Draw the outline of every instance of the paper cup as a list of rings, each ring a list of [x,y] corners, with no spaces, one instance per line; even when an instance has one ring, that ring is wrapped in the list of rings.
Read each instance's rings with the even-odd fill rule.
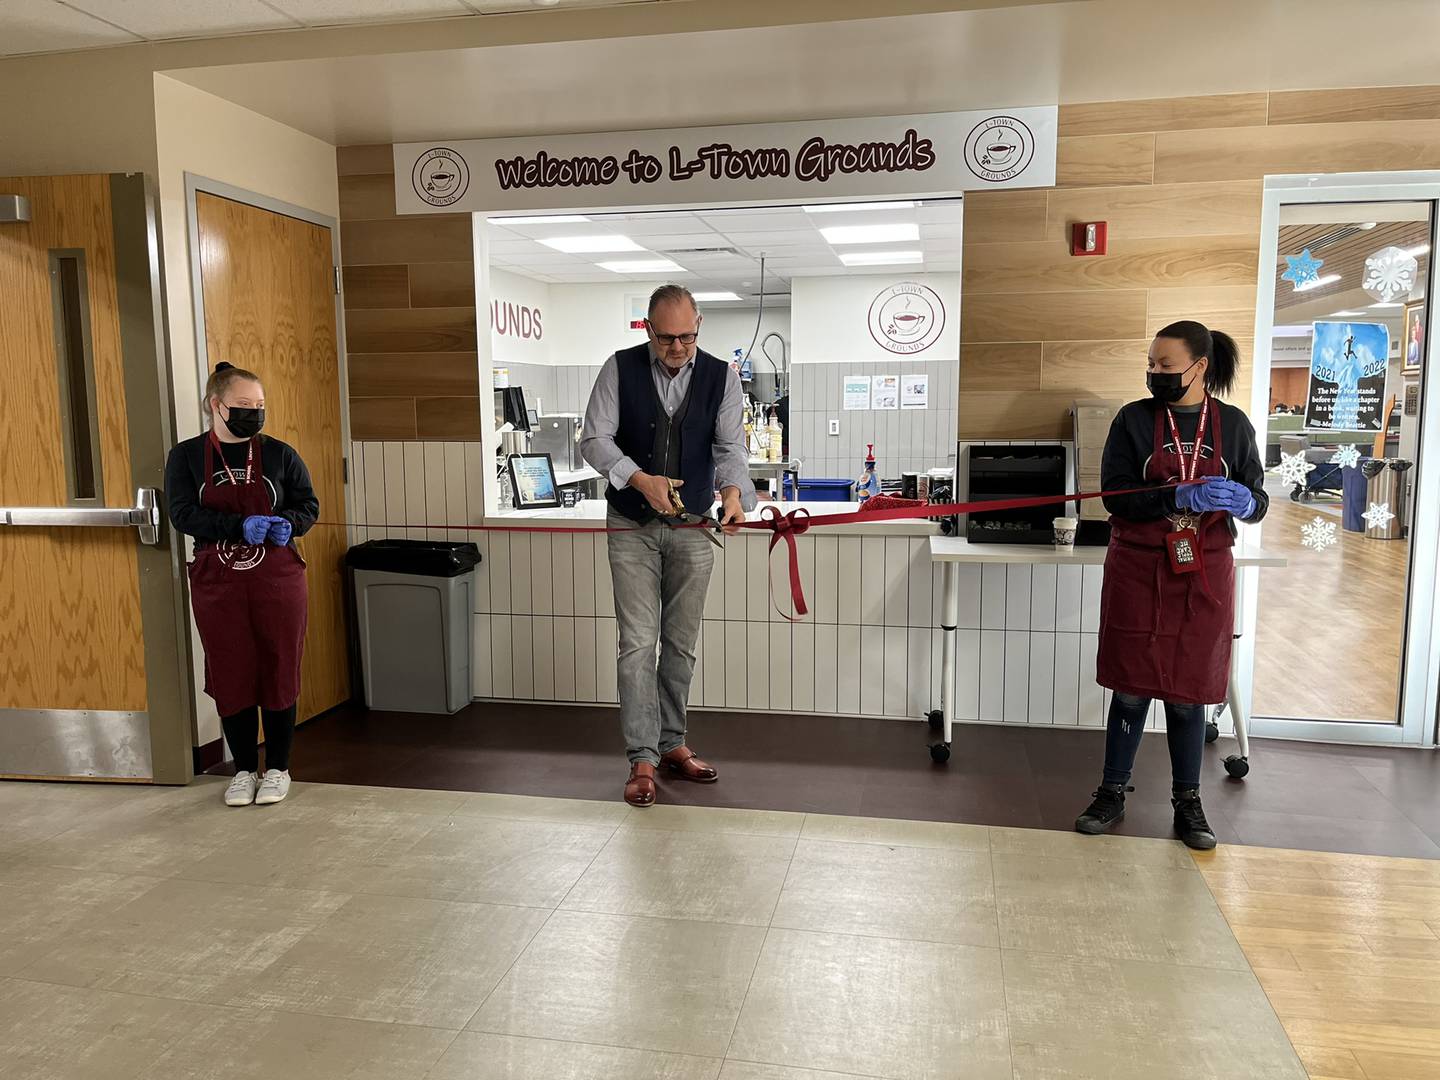
[[[1072,550],[1075,544],[1078,525],[1078,519],[1071,517],[1056,517],[1053,521],[1055,546],[1060,549]]]

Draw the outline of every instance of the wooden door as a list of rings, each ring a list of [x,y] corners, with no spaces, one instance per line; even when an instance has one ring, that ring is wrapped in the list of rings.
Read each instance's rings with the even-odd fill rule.
[[[52,285],[52,253],[78,254],[83,261],[83,287],[76,292],[87,316],[94,391],[81,408],[94,408],[93,505],[118,508],[134,505],[109,176],[0,178],[0,192],[28,197],[33,220],[0,226],[0,505],[54,507],[76,503],[65,439],[76,414],[65,408],[60,376],[61,340]],[[133,529],[0,528],[0,710],[93,710],[100,713],[145,712],[148,702],[137,558],[137,534]],[[0,723],[18,722],[17,717],[0,715]],[[0,760],[0,772],[15,771]]]
[[[167,528],[137,530],[129,521],[139,490],[158,503],[165,456],[174,439],[164,370],[153,191],[143,175],[0,178],[0,192],[28,200],[28,220],[0,222],[0,507],[22,509],[0,521],[0,777],[186,782],[192,777],[193,729],[188,656],[180,616],[180,557]]]
[[[323,521],[346,521],[341,418],[341,389],[336,328],[336,291],[331,231],[326,227],[203,192],[196,194],[206,346],[210,367],[223,360],[259,374],[266,390],[266,432],[294,447],[308,466]],[[309,618],[303,661],[299,719],[306,720],[350,698],[342,561],[346,546],[346,530],[321,524],[298,542],[308,566]]]

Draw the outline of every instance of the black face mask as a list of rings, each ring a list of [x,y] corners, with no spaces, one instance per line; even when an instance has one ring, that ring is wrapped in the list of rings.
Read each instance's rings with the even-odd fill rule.
[[[1183,383],[1182,376],[1198,364],[1198,359],[1182,372],[1149,372],[1146,377],[1147,387],[1153,398],[1162,403],[1171,404],[1181,399],[1188,392],[1189,384]]]
[[[264,425],[264,408],[252,408],[230,407],[228,411],[228,417],[221,418],[228,429],[235,437],[247,439],[259,434]]]

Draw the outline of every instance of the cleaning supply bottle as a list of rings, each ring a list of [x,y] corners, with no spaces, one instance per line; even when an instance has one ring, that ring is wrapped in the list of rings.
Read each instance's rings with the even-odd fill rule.
[[[867,444],[867,454],[862,472],[856,483],[856,493],[857,501],[862,505],[872,497],[880,494],[881,489],[879,480],[876,470],[876,461],[874,453],[874,444]]]
[[[772,409],[770,414],[769,427],[769,462],[779,463],[782,459],[783,431],[778,416],[778,409]]]
[[[744,404],[743,414],[744,432],[744,443],[747,455],[752,459],[755,457],[754,417],[748,396]]]

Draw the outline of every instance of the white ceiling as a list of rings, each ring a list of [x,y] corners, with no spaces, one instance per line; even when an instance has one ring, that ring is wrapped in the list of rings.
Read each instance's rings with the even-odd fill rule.
[[[907,209],[868,208],[842,212],[808,213],[798,206],[686,212],[590,214],[584,223],[504,225],[503,218],[490,218],[491,266],[551,283],[586,283],[672,279],[695,291],[732,291],[743,298],[731,306],[754,305],[760,290],[759,259],[765,254],[765,303],[787,304],[792,277],[876,274],[902,269],[914,273],[959,272],[961,263],[961,199],[928,200]],[[832,226],[910,223],[919,226],[920,240],[832,246],[819,231]],[[539,242],[543,239],[601,235],[625,235],[646,250],[642,252],[586,255],[563,254]],[[838,256],[841,252],[921,250],[923,263],[894,266],[846,267]],[[649,258],[667,258],[683,267],[683,273],[618,274],[598,267],[600,261]]]
[[[168,70],[176,78],[337,145],[865,116],[1279,89],[1440,83],[1440,3],[1435,0],[1208,0],[1203,4],[1157,3],[1153,0],[1086,0],[839,21],[671,32],[697,18],[698,4],[655,4],[654,36],[618,36],[481,47],[473,40],[415,47],[411,33],[396,34],[394,51]],[[786,3],[773,0],[776,20],[783,22]],[[889,14],[887,5],[875,0],[876,15]]]
[[[366,23],[408,21],[530,11],[549,8],[600,7],[646,0],[0,0],[0,55],[16,55],[191,38],[207,38],[235,34]]]

